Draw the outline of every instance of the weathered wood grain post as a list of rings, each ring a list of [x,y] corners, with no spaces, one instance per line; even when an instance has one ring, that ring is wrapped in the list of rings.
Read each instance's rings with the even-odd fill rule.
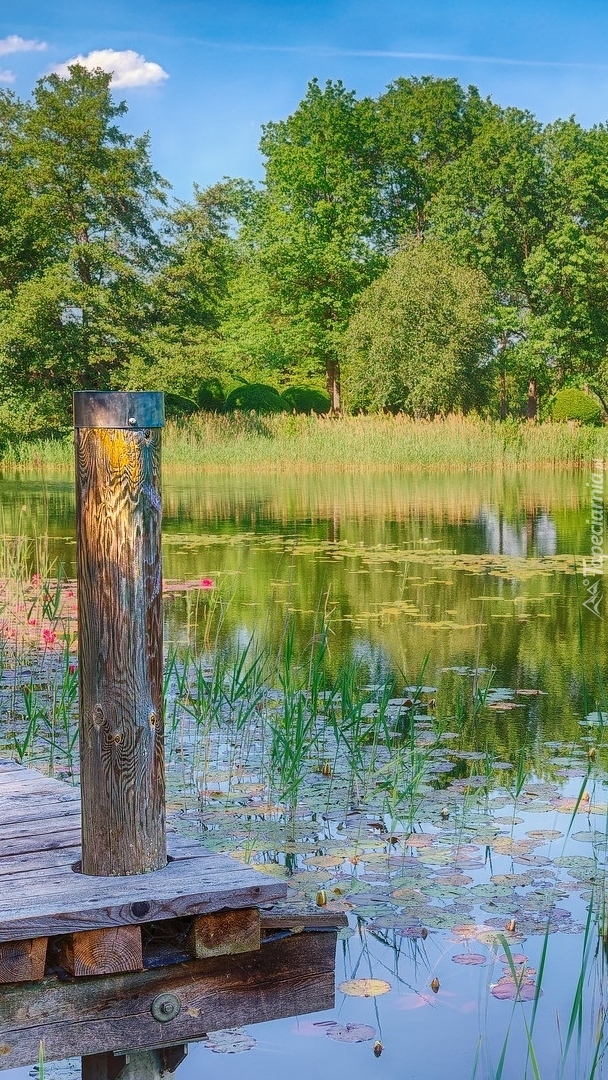
[[[162,691],[161,469],[161,430],[164,423],[164,397],[161,393],[81,392],[74,394],[76,488],[82,832],[82,872],[91,875],[132,875],[156,870],[166,865],[165,804]]]

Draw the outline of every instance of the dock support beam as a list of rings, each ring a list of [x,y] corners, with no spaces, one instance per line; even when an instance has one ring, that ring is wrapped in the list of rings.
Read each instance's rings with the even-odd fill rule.
[[[91,876],[132,875],[160,869],[166,862],[162,679],[163,658],[162,647],[161,498],[161,431],[164,421],[164,399],[161,393],[83,392],[74,394],[79,653],[81,791],[82,795],[82,872]]]
[[[185,1058],[187,1053],[187,1045],[177,1045],[149,1051],[129,1052],[121,1054],[106,1053],[82,1057],[82,1080],[154,1080],[174,1074],[177,1068]]]

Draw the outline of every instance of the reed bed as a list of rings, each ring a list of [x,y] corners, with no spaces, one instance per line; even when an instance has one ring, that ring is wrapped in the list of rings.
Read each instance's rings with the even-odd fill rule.
[[[449,416],[432,420],[414,420],[404,416],[356,416],[335,418],[284,414],[270,416],[201,414],[181,422],[168,421],[164,436],[164,456],[166,464],[177,467],[203,466],[211,469],[288,472],[294,470],[399,471],[446,468],[465,469],[578,466],[593,459],[608,457],[608,429],[546,422],[535,424],[510,420],[503,423],[476,417]],[[71,435],[63,439],[13,443],[4,447],[1,460],[4,465],[63,466],[72,464],[73,452]]]

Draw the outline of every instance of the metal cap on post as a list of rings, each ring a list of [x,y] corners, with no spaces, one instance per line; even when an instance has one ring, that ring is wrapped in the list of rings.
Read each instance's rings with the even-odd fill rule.
[[[82,391],[74,394],[78,595],[82,843],[82,872],[102,876],[140,874],[166,865],[165,802],[162,686],[161,457],[161,430],[164,423],[164,397],[161,393],[103,392]]]
[[[73,394],[74,410],[74,428],[110,428],[132,430],[164,427],[164,394],[157,392],[110,392],[80,391]]]

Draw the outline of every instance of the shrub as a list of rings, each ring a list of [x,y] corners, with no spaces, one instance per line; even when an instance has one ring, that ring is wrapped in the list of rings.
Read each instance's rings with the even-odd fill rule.
[[[196,397],[197,404],[199,409],[209,412],[218,412],[222,411],[225,401],[225,395],[221,384],[217,378],[211,378],[203,382],[199,388]]]
[[[551,404],[551,415],[554,420],[561,421],[578,421],[582,423],[594,424],[598,423],[601,417],[602,409],[597,400],[587,393],[575,388],[566,388],[558,391]]]
[[[312,413],[323,414],[329,412],[331,402],[330,395],[325,391],[309,387],[297,386],[290,386],[281,395],[288,408],[299,413]]]
[[[224,408],[226,412],[238,410],[245,412],[252,411],[263,413],[272,413],[285,411],[286,406],[285,402],[274,387],[260,383],[249,383],[238,387],[231,391],[226,398]]]
[[[199,407],[196,402],[179,394],[169,393],[165,393],[165,414],[168,419],[178,419],[182,417],[189,416],[197,412]]]

